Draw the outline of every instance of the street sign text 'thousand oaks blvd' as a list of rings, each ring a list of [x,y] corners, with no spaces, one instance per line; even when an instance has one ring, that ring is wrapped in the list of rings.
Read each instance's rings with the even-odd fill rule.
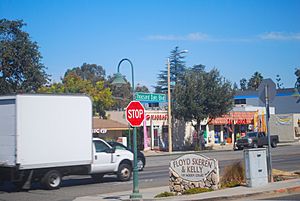
[[[135,100],[139,101],[154,102],[166,102],[166,96],[165,94],[151,93],[142,93],[139,92],[135,93]]]

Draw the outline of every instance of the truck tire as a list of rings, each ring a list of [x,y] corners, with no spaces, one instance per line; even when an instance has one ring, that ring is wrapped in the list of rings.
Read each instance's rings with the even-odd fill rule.
[[[277,142],[276,141],[272,141],[271,143],[271,147],[274,148],[278,147],[277,146]]]
[[[253,148],[258,148],[258,145],[255,141],[253,144]]]
[[[129,181],[131,177],[132,173],[132,168],[129,164],[125,163],[124,163],[120,164],[120,165],[118,169],[117,176],[120,181]]]
[[[41,182],[44,187],[49,190],[58,189],[59,189],[62,181],[62,177],[59,171],[55,170],[51,170],[47,172],[42,179]]]
[[[99,174],[101,173],[97,174],[93,174],[91,175],[92,179],[96,181],[97,182],[101,182],[103,180],[104,174]]]
[[[139,171],[143,171],[145,165],[143,160],[141,159],[143,158],[137,158],[137,166]]]

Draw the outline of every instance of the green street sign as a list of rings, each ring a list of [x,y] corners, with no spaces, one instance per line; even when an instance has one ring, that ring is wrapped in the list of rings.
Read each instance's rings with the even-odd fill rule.
[[[135,99],[136,101],[153,102],[166,102],[166,96],[165,94],[149,93],[142,93],[139,92],[135,93]]]

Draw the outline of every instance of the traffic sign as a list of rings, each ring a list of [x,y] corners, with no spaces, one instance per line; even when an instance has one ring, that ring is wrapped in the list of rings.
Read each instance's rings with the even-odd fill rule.
[[[131,101],[128,105],[126,109],[126,119],[129,124],[134,127],[139,127],[142,123],[144,121],[145,115],[145,110],[142,104],[138,101]]]
[[[258,88],[259,97],[262,102],[265,103],[266,94],[265,89],[267,85],[268,89],[267,91],[269,100],[271,102],[272,102],[276,95],[276,86],[274,82],[273,83],[272,79],[268,78],[269,79],[263,79],[261,83]]]
[[[148,93],[136,92],[135,95],[135,100],[149,102],[166,102],[166,94],[152,93]]]

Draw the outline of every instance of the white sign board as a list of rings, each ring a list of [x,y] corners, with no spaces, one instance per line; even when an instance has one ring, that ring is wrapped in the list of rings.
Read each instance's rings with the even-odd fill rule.
[[[195,182],[206,180],[206,177],[210,175],[210,173],[214,171],[214,170],[218,170],[218,162],[214,159],[210,159],[202,155],[192,154],[186,154],[174,160],[170,161],[170,169],[175,172],[178,176],[185,180]]]

